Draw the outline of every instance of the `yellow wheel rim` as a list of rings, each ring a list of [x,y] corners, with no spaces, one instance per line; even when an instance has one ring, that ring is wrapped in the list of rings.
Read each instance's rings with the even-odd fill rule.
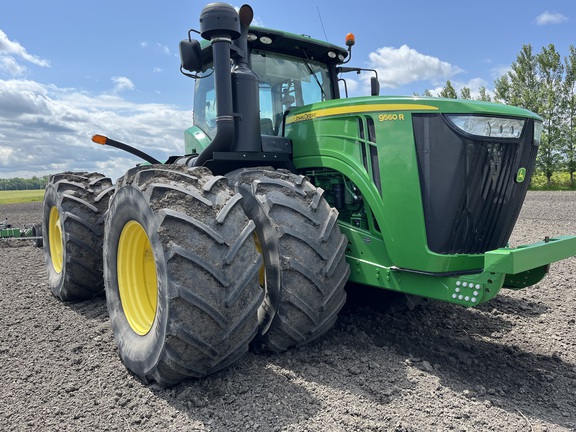
[[[58,273],[62,273],[63,263],[63,240],[60,216],[57,208],[53,206],[50,211],[48,227],[48,231],[50,255],[53,268]]]
[[[127,320],[134,332],[142,336],[147,334],[152,327],[156,315],[158,296],[158,288],[156,267],[152,247],[148,236],[142,225],[135,221],[130,221],[124,227],[119,238],[117,261],[117,271],[120,300]]]

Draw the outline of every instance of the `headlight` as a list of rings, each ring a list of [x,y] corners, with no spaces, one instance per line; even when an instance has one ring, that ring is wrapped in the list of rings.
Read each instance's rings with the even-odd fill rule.
[[[498,138],[519,138],[522,132],[526,120],[514,118],[492,117],[472,115],[445,115],[453,125],[462,131],[469,134],[485,137]]]

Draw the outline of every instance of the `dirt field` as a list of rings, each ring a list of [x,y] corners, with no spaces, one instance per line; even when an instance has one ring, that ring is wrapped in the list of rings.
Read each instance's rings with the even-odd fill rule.
[[[249,354],[232,368],[200,381],[188,381],[168,390],[144,384],[128,372],[121,363],[109,325],[104,298],[64,305],[49,293],[42,252],[28,241],[19,243],[0,241],[0,430],[20,430],[223,431],[511,431],[576,431],[576,257],[553,265],[549,276],[536,286],[519,292],[505,291],[491,302],[472,310],[435,302],[410,312],[384,313],[378,308],[347,304],[334,329],[314,345],[279,355]],[[514,245],[541,240],[545,235],[576,234],[576,193],[530,193],[512,239]],[[41,203],[0,205],[0,219],[7,218],[15,227],[41,221]]]

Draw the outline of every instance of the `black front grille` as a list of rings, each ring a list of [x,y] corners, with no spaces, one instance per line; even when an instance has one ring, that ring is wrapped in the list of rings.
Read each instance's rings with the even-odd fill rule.
[[[505,246],[508,241],[524,200],[534,168],[537,150],[537,146],[533,145],[533,120],[527,121],[521,139],[487,140],[461,134],[451,127],[442,115],[436,114],[413,115],[413,121],[428,244],[430,251],[445,254],[478,254]],[[515,180],[520,168],[526,168],[526,180],[520,183]]]

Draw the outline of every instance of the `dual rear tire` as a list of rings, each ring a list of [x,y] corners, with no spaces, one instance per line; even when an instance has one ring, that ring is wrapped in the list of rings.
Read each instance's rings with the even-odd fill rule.
[[[104,231],[104,215],[114,188],[111,180],[99,173],[67,172],[51,176],[45,191],[43,204],[42,241],[50,288],[54,296],[63,301],[87,299],[103,293],[104,287],[103,281],[102,244]]]
[[[258,328],[257,311],[263,301],[263,292],[258,285],[258,272],[263,261],[251,239],[255,224],[245,216],[239,202],[241,197],[227,187],[225,178],[214,176],[205,168],[153,167],[131,169],[117,184],[118,190],[111,201],[106,220],[104,243],[104,275],[110,319],[122,359],[127,367],[146,381],[153,380],[164,386],[173,385],[187,378],[201,378],[232,364],[245,354]]]
[[[168,387],[188,378],[201,378],[231,365],[244,355],[251,345],[256,349],[278,352],[310,342],[325,333],[333,324],[345,300],[344,286],[349,272],[344,255],[347,242],[338,229],[337,214],[323,199],[321,189],[316,189],[305,177],[269,168],[241,169],[222,178],[201,167],[154,165],[132,168],[117,182],[115,192],[109,179],[94,175],[62,174],[53,178],[46,190],[43,228],[46,260],[52,292],[61,300],[76,300],[97,295],[105,288],[111,323],[121,357],[128,369],[146,381],[152,380]]]
[[[337,225],[338,212],[330,207],[323,197],[323,190],[315,187],[304,176],[294,174],[288,171],[257,167],[241,169],[228,174],[229,183],[243,195],[242,205],[246,213],[256,224],[256,233],[264,261],[265,277],[260,280],[266,295],[260,314],[261,324],[258,336],[252,344],[256,350],[279,352],[309,343],[322,335],[332,327],[347,298],[344,287],[349,275],[349,267],[345,259],[347,240]]]

